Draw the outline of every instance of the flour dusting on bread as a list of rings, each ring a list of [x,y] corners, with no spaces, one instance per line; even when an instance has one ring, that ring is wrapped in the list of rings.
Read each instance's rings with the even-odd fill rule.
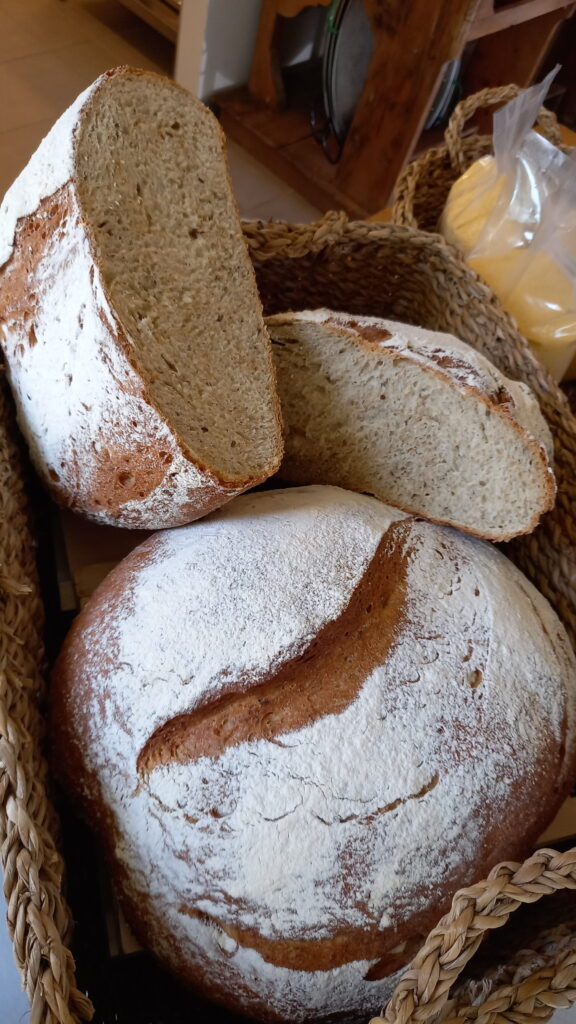
[[[274,992],[275,1009],[295,1020],[340,1009],[368,1013],[389,990],[387,979],[365,980],[399,943],[424,932],[450,891],[484,873],[494,860],[519,854],[532,841],[567,788],[574,760],[574,661],[562,628],[542,597],[496,549],[447,529],[410,519],[374,500],[332,488],[313,487],[245,496],[200,525],[152,537],[114,572],[76,623],[62,656],[56,680],[63,734],[76,786],[92,819],[108,807],[115,825],[108,838],[122,869],[122,888],[152,942],[174,965],[226,999],[241,988],[243,1009],[258,1007]],[[267,729],[265,712],[255,719],[253,738],[229,744],[223,731],[220,755],[164,763],[144,774],[137,772],[140,752],[156,730],[195,710],[208,713],[194,728],[209,728],[213,702],[229,698],[231,717],[239,694],[250,693],[287,663],[304,676],[308,659],[318,658],[307,724],[281,734]],[[321,668],[328,655],[318,639],[328,622],[341,623],[371,574],[382,545],[394,575],[390,590],[389,654],[366,675],[358,692],[337,714],[323,712],[328,700]],[[389,609],[365,606],[350,625],[372,650],[371,628]],[[329,689],[343,685],[353,666],[342,664]]]

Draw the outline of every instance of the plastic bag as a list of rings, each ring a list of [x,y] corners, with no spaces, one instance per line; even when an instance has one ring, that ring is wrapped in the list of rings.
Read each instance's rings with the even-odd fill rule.
[[[453,185],[441,221],[441,231],[447,239],[464,251],[468,262],[492,288],[533,348],[537,356],[557,380],[562,379],[576,355],[576,162],[532,129],[556,69],[540,84],[526,90],[494,115],[494,156],[486,156],[475,162]]]

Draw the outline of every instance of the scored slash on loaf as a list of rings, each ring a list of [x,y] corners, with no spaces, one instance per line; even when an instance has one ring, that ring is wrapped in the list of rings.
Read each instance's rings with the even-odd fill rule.
[[[20,424],[41,477],[57,502],[98,521],[123,526],[153,529],[190,522],[272,475],[282,453],[279,413],[270,349],[252,269],[228,177],[221,129],[208,109],[166,78],[122,67],[100,77],[58,121],[7,194],[0,209],[0,298],[3,308],[3,346]]]
[[[372,1015],[392,991],[393,973],[406,964],[457,888],[484,876],[494,863],[524,856],[567,794],[576,769],[576,664],[563,628],[543,597],[495,547],[442,526],[419,521],[368,496],[317,486],[245,495],[199,523],[152,536],[109,575],[73,625],[56,665],[52,697],[53,765],[85,817],[100,830],[130,922],[137,933],[182,979],[228,1008],[268,1021],[326,1021],[335,1013]]]
[[[507,379],[486,358],[453,336],[387,320],[319,310],[273,315],[266,320],[272,339],[285,431],[285,454],[279,476],[291,482],[333,484],[368,493],[401,508],[494,541],[502,541],[533,530],[544,513],[553,507],[556,490],[552,467],[552,438],[534,395],[526,385]]]

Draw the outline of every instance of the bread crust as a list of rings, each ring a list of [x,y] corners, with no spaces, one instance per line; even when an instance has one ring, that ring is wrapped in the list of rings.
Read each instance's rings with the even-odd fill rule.
[[[13,197],[3,207],[3,250],[11,253],[0,271],[0,298],[3,308],[3,343],[9,378],[16,400],[19,424],[28,442],[37,471],[58,503],[99,522],[132,528],[155,529],[182,525],[202,516],[266,479],[277,469],[282,456],[280,412],[269,342],[263,323],[259,343],[266,347],[271,399],[276,427],[276,457],[261,473],[229,479],[201,460],[178,435],[153,399],[99,269],[94,231],[84,218],[73,176],[78,127],[85,103],[91,102],[105,83],[122,75],[150,77],[150,73],[121,67],[103,75],[77,104],[75,114],[55,126],[48,157],[39,149],[34,173],[29,172],[32,184],[23,176],[21,207]],[[42,198],[43,169],[57,150],[67,154],[58,173],[52,174],[52,185],[62,179],[57,190]],[[20,207],[28,212],[16,220],[14,238],[9,246],[10,219]],[[79,353],[84,364],[94,360],[94,373],[78,373]],[[255,283],[252,279],[252,302],[262,311]]]
[[[304,488],[247,496],[190,534],[193,553],[201,530],[213,529],[214,544],[254,545],[254,559],[263,565],[269,555],[257,536],[267,513],[286,508],[289,519],[307,501],[311,516],[297,533],[303,578],[297,587],[278,570],[277,583],[285,588],[287,612],[308,591],[325,558],[333,558],[342,588],[339,604],[292,648],[266,655],[259,670],[236,669],[223,629],[230,616],[226,606],[213,633],[210,607],[197,611],[209,625],[207,643],[217,649],[221,675],[200,683],[193,657],[167,714],[160,706],[171,662],[163,656],[159,678],[141,693],[142,730],[129,724],[139,668],[121,669],[127,648],[116,624],[135,613],[138,589],[156,565],[168,589],[173,579],[165,553],[179,538],[152,537],[113,572],[75,622],[55,670],[52,710],[55,769],[90,822],[98,822],[130,919],[139,935],[186,981],[223,1004],[266,1020],[337,1020],[334,1002],[347,1014],[374,1011],[390,989],[389,973],[399,969],[446,907],[455,889],[485,876],[497,860],[523,858],[566,795],[576,772],[574,662],[562,629],[541,598],[497,551],[449,531],[392,513],[359,571],[346,561],[350,535],[339,537],[338,518],[318,519],[330,499],[348,520],[351,511],[378,517],[384,507],[372,499],[352,496],[333,488]],[[293,774],[315,780],[316,744],[321,765],[321,734],[334,727],[334,776],[342,759],[370,787],[397,727],[406,729],[405,742],[391,758],[398,771],[412,749],[424,760],[416,778],[400,793],[380,791],[352,806],[337,802],[329,813],[316,807],[305,827],[335,838],[349,828],[363,833],[363,861],[349,848],[340,861],[343,904],[311,926],[304,921],[287,932],[266,917],[264,894],[260,919],[246,897],[234,895],[235,820],[221,804],[237,793],[232,775],[250,771],[252,757],[273,758],[261,777],[262,799],[285,758],[294,766],[284,780],[288,788]],[[460,798],[459,860],[438,849],[442,866],[402,867],[407,873],[385,915],[370,909],[361,885],[378,860],[378,837],[427,806],[438,806],[446,836]],[[112,776],[124,794],[124,814],[133,798],[145,801],[149,820],[160,818],[164,860],[168,874],[184,864],[188,882],[161,893],[143,869],[127,869],[126,844],[137,842],[109,800]],[[393,730],[363,749],[362,696],[378,665],[392,660],[389,681],[382,683],[374,713]],[[509,581],[510,624],[493,622],[483,595],[500,573]],[[226,551],[214,571],[222,601],[228,591],[247,601],[247,569],[226,571]],[[427,688],[422,691],[426,736],[397,712],[436,677],[439,683],[436,708]],[[434,574],[422,567],[422,591],[439,610],[429,621],[416,604],[412,564],[433,557]],[[207,832],[217,834],[231,857],[209,882]],[[464,766],[478,788],[448,798],[443,775]],[[515,759],[486,779],[481,763],[486,751],[511,748]],[[200,784],[187,799],[162,788],[162,780],[187,778],[190,771]],[[441,632],[443,601],[471,610],[453,624],[454,635]],[[522,691],[534,690],[545,664],[551,678],[541,681],[547,707],[536,713]],[[120,727],[127,754],[118,762],[103,731]],[[304,773],[290,749],[306,736],[312,760]],[[191,651],[203,643],[188,610]],[[345,744],[339,740],[338,722],[355,722]],[[530,653],[519,654],[525,631],[536,635]],[[498,692],[509,672],[516,682],[507,696]],[[217,765],[229,796],[218,798]],[[205,562],[194,552],[190,565],[203,574]],[[393,665],[403,665],[403,645],[408,645],[404,677]],[[424,820],[415,844],[428,842]],[[362,682],[359,692],[354,677],[356,656]],[[191,743],[179,730],[185,716]],[[467,848],[469,834],[474,836],[472,861]],[[468,560],[479,557],[478,577]],[[153,640],[165,652],[169,639]],[[263,868],[262,894],[270,885]],[[286,529],[288,520],[278,519],[278,532]],[[239,949],[251,965],[241,968]],[[517,671],[525,656],[526,677]],[[350,889],[356,896],[344,910]],[[138,620],[143,636],[149,625]]]
[[[311,312],[289,312],[270,316],[265,320],[271,329],[313,319],[347,342],[381,359],[419,366],[423,372],[449,385],[453,390],[467,393],[498,417],[522,440],[528,458],[533,461],[542,486],[542,501],[522,530],[494,532],[474,529],[469,523],[426,515],[431,521],[461,529],[474,536],[498,542],[506,542],[517,536],[533,532],[543,515],[554,507],[557,489],[552,467],[553,443],[545,421],[538,411],[535,396],[530,411],[530,429],[520,421],[515,402],[522,398],[522,385],[508,379],[490,364],[490,375],[482,374],[466,359],[457,360],[447,351],[443,351],[440,336],[437,350],[430,350],[425,354],[412,352],[375,318],[363,317],[325,310]],[[300,484],[310,484],[312,472],[305,461],[287,451],[279,474],[281,478]],[[400,507],[409,514],[422,515],[424,510],[403,502]],[[383,501],[393,502],[392,494],[383,494],[375,489],[370,492]],[[354,481],[341,479],[339,483],[354,490]],[[477,353],[474,358],[488,365],[488,361]],[[317,479],[313,482],[331,482]]]

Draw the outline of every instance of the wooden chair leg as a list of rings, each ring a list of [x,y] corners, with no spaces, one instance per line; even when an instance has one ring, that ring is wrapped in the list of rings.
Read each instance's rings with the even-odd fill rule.
[[[263,0],[257,37],[248,84],[250,94],[274,111],[286,106],[286,100],[279,61],[277,42],[278,17],[294,18],[309,6],[328,6],[332,0]]]
[[[271,109],[277,110],[282,108],[285,104],[285,96],[278,56],[276,43],[277,21],[278,17],[277,0],[264,0],[261,11],[257,38],[248,83],[248,88],[253,97],[259,100]]]

